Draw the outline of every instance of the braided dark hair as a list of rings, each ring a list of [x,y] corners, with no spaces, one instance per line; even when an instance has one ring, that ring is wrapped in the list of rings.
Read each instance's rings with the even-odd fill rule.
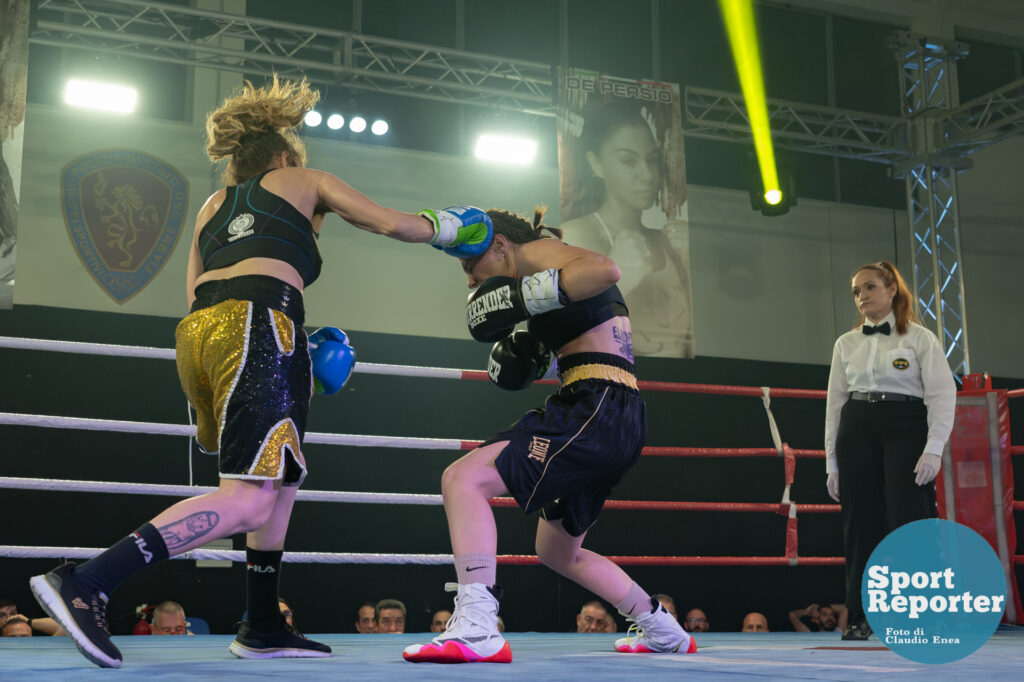
[[[542,231],[547,230],[551,235],[561,240],[563,233],[562,229],[552,227],[542,224],[542,220],[547,210],[546,206],[538,205],[534,207],[534,215],[532,223],[520,216],[505,210],[495,209],[486,210],[492,221],[495,234],[502,234],[512,243],[521,244],[537,240],[545,237]]]

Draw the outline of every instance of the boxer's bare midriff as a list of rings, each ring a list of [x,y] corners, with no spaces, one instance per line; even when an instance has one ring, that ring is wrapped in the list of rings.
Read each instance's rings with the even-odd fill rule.
[[[263,257],[249,258],[229,266],[204,272],[196,278],[196,286],[208,281],[226,279],[247,275],[262,275],[276,278],[302,291],[303,287],[303,280],[296,269],[284,261]]]
[[[566,343],[557,351],[560,359],[576,353],[606,353],[616,355],[633,362],[631,342],[631,325],[628,317],[620,316],[610,319]]]

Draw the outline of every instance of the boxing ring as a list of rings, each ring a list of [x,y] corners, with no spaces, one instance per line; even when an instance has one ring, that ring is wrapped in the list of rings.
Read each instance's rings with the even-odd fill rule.
[[[181,637],[113,637],[125,657],[124,666],[116,671],[95,668],[62,638],[0,638],[0,659],[7,674],[70,681],[119,678],[162,681],[236,677],[260,679],[432,680],[524,680],[553,681],[580,680],[615,681],[649,679],[782,680],[831,680],[898,679],[913,682],[933,682],[938,672],[946,682],[975,681],[988,677],[1018,678],[1024,659],[1024,635],[998,631],[982,649],[960,661],[934,666],[907,661],[873,640],[866,642],[842,642],[838,633],[818,634],[780,633],[707,633],[698,636],[699,651],[692,655],[623,655],[610,650],[611,635],[507,633],[514,657],[512,664],[443,665],[406,663],[400,655],[406,645],[424,641],[424,634],[382,635],[315,635],[316,639],[333,647],[334,656],[323,659],[275,659],[260,661],[235,659],[226,651],[233,635],[196,635],[183,642]]]
[[[842,642],[839,633],[709,633],[697,634],[698,656],[629,656],[611,651],[612,635],[509,633],[515,665],[459,666],[411,665],[400,659],[403,646],[425,640],[424,634],[386,635],[315,635],[336,650],[332,659],[236,661],[225,651],[232,635],[190,636],[187,642],[161,637],[114,637],[125,656],[125,666],[118,674],[140,674],[158,678],[242,675],[256,677],[293,675],[297,672],[387,680],[397,675],[415,679],[517,678],[528,674],[542,679],[621,679],[649,673],[696,674],[724,679],[756,677],[772,679],[859,679],[865,676],[930,679],[936,669],[900,658],[873,637],[868,642]],[[773,447],[749,448],[645,447],[644,457],[771,457],[784,461],[783,491],[779,502],[752,503],[633,500],[608,500],[605,510],[744,512],[775,514],[786,517],[785,540],[778,554],[770,556],[608,556],[622,566],[841,566],[842,556],[800,556],[798,519],[804,514],[838,514],[839,504],[798,504],[789,499],[798,458],[825,458],[824,450],[793,449],[783,440],[771,408],[772,398],[823,400],[826,391],[652,381],[638,381],[641,391],[743,396],[762,401]],[[29,639],[0,638],[0,658],[13,673],[44,672],[70,680],[111,673],[93,668],[65,639],[36,637]],[[0,476],[0,488],[28,490],[179,497],[198,496],[215,488],[193,485],[190,456],[189,485],[176,485]],[[0,412],[1,425],[188,437],[196,433],[193,425]],[[989,675],[1021,670],[1024,665],[1024,628],[1003,628],[980,650],[958,662],[942,665],[942,674],[949,679],[977,679],[981,670]],[[431,438],[307,432],[304,443],[340,446],[459,451],[470,450],[481,442],[459,438]],[[174,349],[46,340],[0,336],[0,348],[133,358],[174,359]],[[283,562],[317,564],[451,565],[451,554],[286,552]],[[441,506],[440,494],[299,490],[296,501],[421,506]],[[489,381],[485,371],[359,362],[354,372],[423,379]],[[0,558],[87,559],[103,550],[99,547],[33,546],[0,544]],[[200,548],[174,558],[244,561],[244,551]],[[499,565],[539,565],[535,555],[502,554]],[[516,507],[512,498],[494,498],[492,507]],[[1009,392],[1009,397],[1024,397],[1024,389]],[[1011,453],[1024,455],[1024,446],[1015,446]],[[1024,501],[1014,501],[1014,509],[1024,509]],[[1024,565],[1024,556],[1015,556],[1013,561]]]

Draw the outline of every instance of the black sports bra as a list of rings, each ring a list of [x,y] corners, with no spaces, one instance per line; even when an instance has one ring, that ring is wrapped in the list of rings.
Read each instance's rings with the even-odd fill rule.
[[[269,170],[239,185],[227,187],[225,199],[220,208],[201,230],[197,242],[204,270],[223,268],[253,257],[271,258],[290,264],[301,276],[305,287],[311,285],[321,273],[322,261],[317,245],[317,236],[309,219],[289,203],[261,186],[260,181]]]
[[[628,310],[623,297],[617,286],[613,286],[601,293],[588,299],[570,302],[567,306],[529,318],[528,331],[551,350],[556,351],[568,342],[611,318],[619,316],[628,316]]]

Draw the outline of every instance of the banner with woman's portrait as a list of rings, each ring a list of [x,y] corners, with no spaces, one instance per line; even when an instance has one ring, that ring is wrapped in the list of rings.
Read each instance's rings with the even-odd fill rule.
[[[695,355],[692,313],[684,153],[679,88],[674,84],[628,80],[577,69],[560,70],[558,122],[561,222],[566,242],[609,256],[618,266],[622,274],[618,285],[630,310],[634,352],[638,355],[691,358]]]
[[[11,308],[13,304],[14,265],[18,215],[18,198],[20,186],[26,100],[28,50],[29,3],[22,0],[0,0],[0,308]]]

